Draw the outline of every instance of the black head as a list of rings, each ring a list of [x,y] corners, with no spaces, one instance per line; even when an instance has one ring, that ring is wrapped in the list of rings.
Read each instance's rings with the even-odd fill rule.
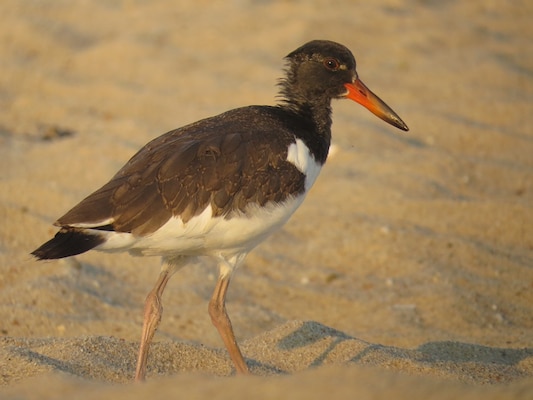
[[[281,95],[285,104],[292,109],[301,110],[310,110],[314,113],[319,113],[321,108],[329,116],[331,100],[335,98],[348,98],[357,102],[368,109],[377,116],[390,124],[407,131],[408,127],[393,110],[363,84],[356,73],[356,61],[350,50],[341,44],[325,40],[314,40],[303,45],[286,56],[287,63],[286,76],[281,82]]]
[[[345,96],[347,91],[344,84],[353,82],[356,77],[355,60],[349,49],[335,42],[323,40],[314,40],[303,45],[286,56],[287,64],[287,77],[282,83],[282,94],[287,100],[299,103],[318,103],[329,102],[334,98],[339,98]]]

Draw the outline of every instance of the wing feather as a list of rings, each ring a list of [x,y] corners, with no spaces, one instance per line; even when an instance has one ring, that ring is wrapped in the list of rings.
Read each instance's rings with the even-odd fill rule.
[[[107,227],[119,232],[130,232],[136,235],[146,235],[155,231],[172,217],[179,217],[186,222],[203,211],[208,205],[212,206],[214,215],[229,218],[236,212],[245,214],[248,202],[254,202],[262,206],[271,201],[281,201],[290,196],[304,192],[305,177],[294,165],[287,161],[287,148],[294,140],[294,136],[287,127],[282,126],[279,117],[265,118],[265,110],[280,112],[275,108],[267,108],[249,107],[236,110],[172,131],[151,141],[129,160],[110,181],[82,201],[58,220],[56,224],[60,226]],[[243,118],[254,121],[255,125],[247,128],[242,122]]]

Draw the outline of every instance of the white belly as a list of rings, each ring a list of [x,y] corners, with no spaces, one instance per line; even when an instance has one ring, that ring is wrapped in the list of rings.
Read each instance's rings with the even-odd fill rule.
[[[180,218],[172,218],[164,225],[154,233],[146,236],[137,237],[129,233],[103,232],[107,237],[107,241],[98,247],[97,250],[110,251],[122,251],[126,250],[135,255],[154,255],[163,256],[186,255],[190,256],[247,253],[273,232],[281,227],[289,218],[303,201],[305,194],[280,204],[269,203],[265,207],[253,206],[246,215],[241,215],[228,219],[221,217],[212,217],[212,210],[209,205],[200,215],[192,218],[185,224]]]

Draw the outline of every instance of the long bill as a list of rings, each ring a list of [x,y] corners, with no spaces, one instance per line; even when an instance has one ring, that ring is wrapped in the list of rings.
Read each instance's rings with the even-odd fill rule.
[[[366,87],[360,79],[356,79],[353,83],[348,83],[344,85],[348,91],[345,97],[350,99],[360,104],[377,116],[386,122],[402,130],[406,131],[410,130],[407,126],[395,112],[383,101],[369,89]]]

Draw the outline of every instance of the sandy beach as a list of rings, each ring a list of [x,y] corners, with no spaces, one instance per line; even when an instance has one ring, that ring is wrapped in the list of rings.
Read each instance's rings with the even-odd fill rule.
[[[201,399],[270,398],[311,399],[336,398],[385,399],[529,399],[533,398],[533,32],[531,2],[380,1],[151,1],[3,1],[0,5],[0,171],[0,399],[113,399],[178,398]],[[232,280],[226,305],[253,376],[237,376],[206,309],[218,273],[211,259],[185,268],[173,277],[164,295],[165,312],[148,361],[148,382],[132,384],[144,301],[159,273],[160,259],[91,252],[69,259],[37,263],[29,253],[55,233],[54,221],[87,195],[102,186],[144,143],[167,131],[232,108],[252,104],[275,104],[285,55],[311,39],[330,39],[353,50],[361,79],[402,117],[411,131],[399,132],[351,101],[333,102],[333,146],[327,163],[307,199],[285,227],[254,250]]]

